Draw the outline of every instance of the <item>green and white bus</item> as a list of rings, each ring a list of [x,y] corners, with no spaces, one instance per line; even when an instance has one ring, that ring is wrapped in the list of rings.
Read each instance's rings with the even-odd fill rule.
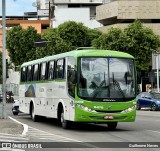
[[[41,116],[59,119],[63,128],[69,128],[71,123],[75,122],[92,123],[102,123],[107,124],[109,129],[115,129],[118,122],[131,122],[135,121],[136,113],[136,74],[134,58],[129,54],[116,51],[106,50],[100,50],[88,48],[81,48],[76,50],[56,55],[46,57],[21,64],[21,75],[19,91],[20,111],[26,113],[30,114],[33,121],[38,121]]]

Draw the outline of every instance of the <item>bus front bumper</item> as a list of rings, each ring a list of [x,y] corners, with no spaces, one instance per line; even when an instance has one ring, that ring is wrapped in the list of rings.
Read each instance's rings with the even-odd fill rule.
[[[80,122],[95,123],[95,122],[98,123],[116,122],[134,122],[136,117],[136,109],[133,109],[132,111],[124,113],[100,113],[84,111],[83,109],[77,108],[76,109],[75,120],[76,122]]]

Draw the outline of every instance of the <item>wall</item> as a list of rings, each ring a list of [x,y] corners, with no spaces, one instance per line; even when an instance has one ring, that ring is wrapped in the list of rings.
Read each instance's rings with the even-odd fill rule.
[[[105,26],[98,28],[100,31],[105,32],[110,28],[112,27],[115,28],[119,28],[123,29],[127,27],[129,25],[127,23],[123,24],[125,23],[122,24],[118,23],[120,24],[116,24]],[[156,35],[160,35],[160,23],[153,23],[155,24],[149,23],[143,23],[143,25],[149,28],[151,28]]]
[[[84,23],[84,25],[89,27],[90,28],[96,28],[101,27],[101,24],[99,23],[95,20],[90,20],[90,9],[88,8],[65,8],[61,9],[57,8],[55,10],[55,16],[56,16],[52,23],[53,28],[54,27],[58,27],[58,26],[66,21],[73,21],[80,22]]]
[[[9,77],[8,79],[7,77],[6,84],[12,84],[10,83],[19,84],[20,77],[20,73],[18,71],[16,72],[11,69],[8,69],[8,73]]]

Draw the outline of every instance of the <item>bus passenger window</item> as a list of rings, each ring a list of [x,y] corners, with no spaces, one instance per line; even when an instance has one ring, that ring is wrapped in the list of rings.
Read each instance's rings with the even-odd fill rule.
[[[23,67],[21,70],[21,82],[25,82],[26,80],[26,67]]]
[[[50,61],[52,62],[49,62],[49,67],[48,76],[49,81],[50,80],[54,78],[54,61]]]
[[[64,79],[64,59],[61,59],[57,61],[56,72],[56,78],[59,79]]]
[[[38,69],[39,65],[37,64],[35,65],[34,66],[33,79],[33,81],[37,81],[38,79],[38,74],[39,70],[38,72],[39,67]]]
[[[27,69],[27,81],[32,81],[32,66],[28,66]]]
[[[45,80],[46,78],[45,74],[46,76],[46,63],[42,63],[41,65],[41,69],[40,80]]]

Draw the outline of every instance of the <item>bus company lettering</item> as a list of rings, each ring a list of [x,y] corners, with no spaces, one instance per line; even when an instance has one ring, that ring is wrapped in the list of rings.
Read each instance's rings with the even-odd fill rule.
[[[101,106],[94,106],[95,109],[103,109],[105,107]]]
[[[44,88],[39,88],[39,92],[44,92]]]
[[[111,99],[103,99],[103,101],[108,102],[115,102],[117,100]]]
[[[59,88],[64,89],[65,89],[65,86],[59,85]]]
[[[48,92],[52,93],[54,91],[52,90],[54,89],[51,88],[47,89],[47,91]]]
[[[78,103],[82,104],[85,102],[80,100],[78,101],[74,102],[78,104],[80,104]]]

